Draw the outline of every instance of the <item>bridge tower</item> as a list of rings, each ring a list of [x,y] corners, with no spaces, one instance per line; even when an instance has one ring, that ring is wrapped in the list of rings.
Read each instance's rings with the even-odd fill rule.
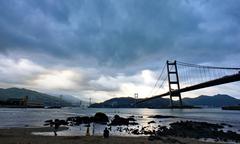
[[[179,92],[180,88],[179,79],[178,74],[177,65],[176,61],[170,62],[171,61],[167,61],[167,66],[168,82],[169,86],[170,100],[170,105],[173,109],[174,105],[173,100],[173,97],[178,97],[179,99],[179,106],[182,107],[182,102],[181,93]]]

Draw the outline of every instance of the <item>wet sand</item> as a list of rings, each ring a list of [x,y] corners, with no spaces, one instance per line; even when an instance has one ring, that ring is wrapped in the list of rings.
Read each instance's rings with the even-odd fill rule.
[[[171,143],[180,144],[209,144],[211,143],[203,142],[199,141],[195,139],[186,138],[168,137],[163,137],[159,140],[150,141],[149,142],[148,137],[128,137],[110,136],[110,138],[106,139],[100,136],[67,136],[69,137],[63,136],[41,136],[33,135],[30,133],[35,132],[51,132],[53,128],[12,128],[8,129],[0,129],[0,144],[80,144],[78,143],[85,144],[173,144]],[[61,128],[62,130],[68,128]]]

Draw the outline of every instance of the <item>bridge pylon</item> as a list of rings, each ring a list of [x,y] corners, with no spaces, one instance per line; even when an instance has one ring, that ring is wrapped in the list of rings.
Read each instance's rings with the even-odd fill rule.
[[[178,97],[179,99],[179,106],[182,107],[182,101],[181,94],[179,90],[180,90],[179,78],[178,74],[177,65],[176,61],[170,62],[171,61],[167,61],[167,67],[168,81],[169,87],[170,101],[170,105],[172,108],[176,106],[174,106],[173,97]]]

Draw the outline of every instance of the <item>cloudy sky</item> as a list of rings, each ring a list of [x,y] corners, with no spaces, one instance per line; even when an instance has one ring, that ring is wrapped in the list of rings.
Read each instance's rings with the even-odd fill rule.
[[[95,101],[102,101],[113,97],[128,96],[132,96],[136,93],[139,93],[139,97],[147,97],[153,86],[166,60],[177,60],[197,64],[206,64],[210,65],[239,67],[240,47],[240,0],[197,0],[81,0],[0,0],[0,87],[6,88],[11,87],[21,87],[28,88],[52,94],[60,94],[73,95],[85,100],[91,97]],[[225,93],[230,94],[238,98],[239,91],[233,89],[240,84],[238,83],[227,85],[232,89],[222,89],[223,87],[212,88],[186,94],[188,96],[196,96],[202,94],[210,94]]]

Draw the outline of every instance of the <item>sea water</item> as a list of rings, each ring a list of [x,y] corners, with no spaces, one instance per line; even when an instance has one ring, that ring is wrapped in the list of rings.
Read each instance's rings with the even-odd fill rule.
[[[240,133],[240,111],[235,111],[223,110],[219,108],[188,109],[158,109],[136,108],[89,108],[85,109],[79,108],[70,108],[66,107],[61,109],[39,109],[17,108],[0,108],[0,128],[23,127],[43,127],[44,121],[51,119],[66,119],[67,117],[78,116],[93,116],[97,112],[102,112],[108,115],[111,120],[116,114],[122,117],[126,117],[133,116],[137,120],[138,126],[120,127],[113,127],[110,135],[124,135],[122,136],[132,135],[123,130],[128,129],[139,127],[145,127],[150,130],[155,128],[159,125],[164,126],[169,126],[170,123],[182,120],[185,121],[185,120],[202,121],[214,123],[224,123],[232,125],[232,127],[227,127],[224,129],[225,131],[230,130]],[[79,126],[70,126],[68,130],[64,131],[58,132],[58,135],[85,135],[86,129],[86,125],[81,125]],[[94,129],[94,135],[101,135],[103,130],[107,126],[105,125],[95,124]],[[160,119],[148,118],[153,115],[162,115],[175,116],[179,118],[172,118]],[[36,133],[34,134],[49,135],[53,135],[53,132],[47,132],[43,133]],[[152,124],[147,123],[152,120],[156,122]],[[90,133],[92,133],[92,125],[90,128]]]

